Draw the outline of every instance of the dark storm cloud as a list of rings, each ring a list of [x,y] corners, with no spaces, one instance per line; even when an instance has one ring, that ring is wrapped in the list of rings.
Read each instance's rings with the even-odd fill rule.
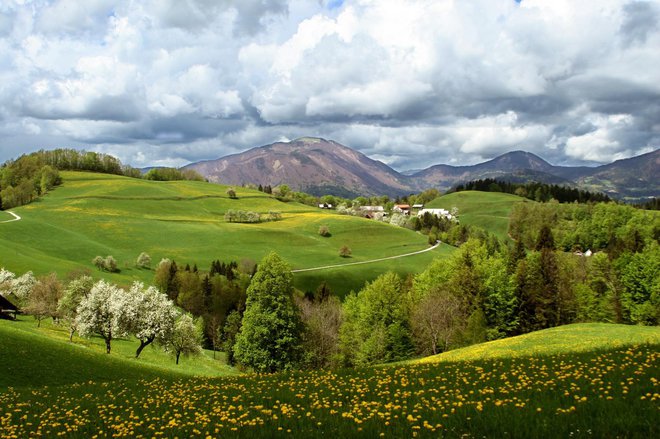
[[[649,34],[654,31],[657,31],[660,14],[658,4],[653,2],[643,1],[626,3],[623,7],[624,15],[622,24],[620,29],[623,39],[626,44],[641,43],[645,43]]]

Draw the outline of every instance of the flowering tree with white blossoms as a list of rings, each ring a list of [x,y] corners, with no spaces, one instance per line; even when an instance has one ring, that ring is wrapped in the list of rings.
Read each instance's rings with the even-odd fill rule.
[[[0,268],[0,292],[5,293],[11,293],[21,302],[17,305],[25,306],[34,287],[37,283],[37,280],[31,271],[29,271],[17,278],[15,274],[3,268]]]
[[[15,275],[14,273],[9,271],[4,268],[0,268],[0,289],[4,286],[8,286],[9,282],[13,281],[15,279]]]
[[[173,303],[166,295],[153,286],[146,288],[141,282],[135,282],[127,293],[122,297],[120,324],[141,342],[136,352],[137,359],[144,348],[155,341],[162,344],[166,343],[171,336],[178,313]]]
[[[23,306],[28,302],[31,294],[38,281],[30,270],[21,276],[13,280],[11,285],[12,293],[17,297],[20,302],[20,305]]]
[[[125,301],[126,292],[116,286],[101,280],[95,284],[87,296],[81,300],[81,302],[77,309],[76,325],[81,336],[86,337],[94,334],[98,334],[105,340],[106,348],[106,353],[110,354],[111,348],[111,340],[116,337],[121,337],[127,335],[127,329],[122,324],[125,320],[122,315]]]

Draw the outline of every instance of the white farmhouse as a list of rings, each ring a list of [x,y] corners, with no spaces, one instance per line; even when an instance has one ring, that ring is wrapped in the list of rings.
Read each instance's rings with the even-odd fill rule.
[[[420,217],[424,216],[424,214],[428,213],[432,215],[436,216],[440,218],[445,218],[449,220],[451,220],[455,218],[455,216],[451,214],[448,210],[440,208],[431,208],[429,209],[422,209],[418,211],[417,216]]]

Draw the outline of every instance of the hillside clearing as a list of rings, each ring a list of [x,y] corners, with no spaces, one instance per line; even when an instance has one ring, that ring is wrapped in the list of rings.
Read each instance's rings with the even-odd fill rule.
[[[482,228],[493,233],[498,237],[502,239],[507,239],[508,235],[508,227],[511,210],[515,203],[524,202],[532,202],[524,198],[509,194],[503,193],[472,191],[463,191],[444,195],[433,200],[425,205],[425,208],[442,208],[450,210],[454,207],[458,208],[459,219],[461,223]]]

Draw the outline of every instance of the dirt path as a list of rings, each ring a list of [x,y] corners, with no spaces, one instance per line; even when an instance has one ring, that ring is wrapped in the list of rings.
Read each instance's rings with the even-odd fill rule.
[[[18,215],[12,212],[8,211],[5,212],[15,217],[14,218],[14,219],[4,221],[0,221],[0,223],[7,223],[21,220],[22,218]]]
[[[426,249],[419,251],[401,255],[382,258],[365,261],[355,262],[343,264],[339,264],[317,267],[301,269],[292,270],[292,273],[306,272],[311,271],[322,270],[326,269],[343,267],[357,265],[373,263],[382,261],[402,258],[419,254],[434,250],[442,243],[438,242],[435,245]]]

